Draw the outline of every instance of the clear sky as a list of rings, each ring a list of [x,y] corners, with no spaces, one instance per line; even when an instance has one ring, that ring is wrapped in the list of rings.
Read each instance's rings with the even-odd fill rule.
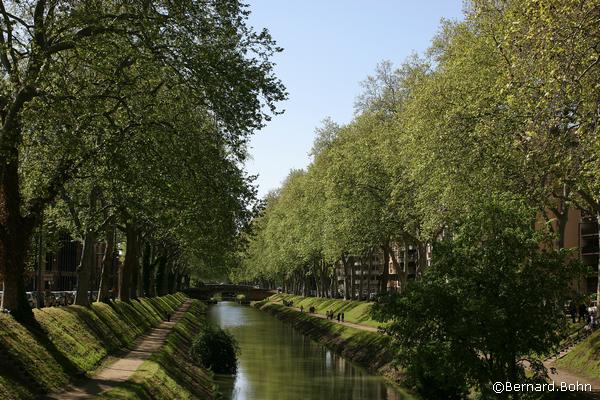
[[[289,93],[289,100],[279,106],[286,112],[277,116],[252,138],[250,153],[252,157],[246,167],[249,174],[258,174],[259,196],[263,197],[269,191],[278,187],[291,168],[306,168],[310,161],[308,154],[311,148],[315,129],[323,118],[329,116],[335,121],[342,124],[350,122],[353,116],[353,107],[356,96],[360,93],[360,82],[373,73],[378,61],[389,60],[398,65],[413,52],[421,53],[429,47],[430,41],[437,31],[441,18],[458,19],[462,17],[463,0],[248,0],[251,9],[250,24],[257,29],[267,28],[284,51],[276,56],[276,74],[283,81]]]

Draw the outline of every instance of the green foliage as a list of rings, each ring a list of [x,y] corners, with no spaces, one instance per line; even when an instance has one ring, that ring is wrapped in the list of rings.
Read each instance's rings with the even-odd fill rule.
[[[214,325],[206,325],[198,335],[194,339],[190,351],[190,355],[197,364],[209,369],[216,373],[229,374],[234,374],[237,369],[237,356],[239,352],[239,348],[236,340],[232,334]]]
[[[567,327],[562,308],[569,295],[568,283],[578,272],[577,264],[569,263],[567,252],[548,250],[547,236],[533,228],[533,211],[521,202],[505,197],[494,197],[477,207],[452,229],[451,237],[436,244],[432,267],[424,274],[423,279],[410,286],[405,294],[384,296],[373,308],[378,319],[391,321],[388,328],[400,342],[400,361],[417,390],[427,396],[463,398],[471,387],[476,387],[483,396],[495,398],[490,385],[494,382],[538,382],[547,376],[541,360],[557,348]],[[526,361],[532,373],[526,373]]]
[[[129,239],[143,237],[153,251],[148,266],[154,268],[161,257],[171,278],[188,274],[192,268],[211,272],[231,262],[239,244],[238,235],[250,216],[255,193],[251,178],[243,169],[250,134],[279,112],[275,105],[286,97],[285,89],[273,72],[272,56],[280,50],[266,29],[257,32],[247,23],[249,12],[247,6],[236,1],[200,2],[189,0],[174,2],[91,2],[60,4],[45,1],[25,0],[7,5],[8,11],[2,14],[2,36],[7,38],[0,52],[2,79],[0,86],[0,111],[4,117],[0,132],[0,174],[4,188],[15,201],[2,203],[0,226],[6,233],[0,240],[4,252],[18,255],[0,260],[4,283],[4,305],[16,315],[32,318],[23,291],[28,254],[34,228],[49,220],[48,225],[68,231],[74,238],[101,239],[108,227],[128,227],[134,232]],[[128,286],[131,266],[138,265],[137,245],[131,244],[123,286]],[[83,282],[89,281],[90,262],[84,260],[78,270],[81,293],[87,292]]]

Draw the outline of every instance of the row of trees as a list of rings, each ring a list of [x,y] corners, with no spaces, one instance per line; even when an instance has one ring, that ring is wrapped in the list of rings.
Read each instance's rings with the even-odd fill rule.
[[[384,254],[384,269],[380,284],[383,290],[387,285],[387,265],[400,265],[392,249],[394,244],[416,248],[420,254],[417,275],[423,272],[426,248],[488,198],[508,193],[521,199],[546,221],[555,232],[554,248],[563,248],[569,206],[586,210],[600,218],[600,186],[598,125],[600,109],[600,31],[597,27],[599,1],[474,0],[466,3],[463,22],[444,21],[424,56],[413,56],[395,70],[389,62],[380,63],[375,74],[363,82],[363,93],[357,98],[355,119],[343,127],[327,119],[318,131],[307,170],[292,171],[280,189],[266,196],[263,213],[253,221],[244,265],[235,274],[236,279],[291,281],[307,278],[316,283],[320,295],[328,294],[333,264],[339,261],[350,277],[355,259],[376,251]],[[406,272],[399,271],[401,290],[406,287]]]
[[[97,241],[106,241],[106,254],[99,298],[105,298],[107,271],[113,262],[116,242],[125,253],[117,293],[123,301],[140,292],[140,287],[153,288],[162,283],[154,280],[176,280],[191,273],[213,273],[235,256],[239,233],[250,217],[252,201],[255,195],[252,180],[243,170],[248,135],[276,112],[275,104],[286,96],[283,86],[273,74],[272,55],[279,50],[267,31],[257,32],[247,25],[248,7],[234,0],[145,1],[133,2],[29,0],[0,2],[0,59],[2,70],[0,95],[0,272],[4,283],[2,306],[24,320],[31,317],[24,288],[32,261],[31,245],[38,230],[43,230],[50,247],[52,232],[65,231],[83,243],[83,253],[78,267],[77,304],[87,305],[90,276]]]

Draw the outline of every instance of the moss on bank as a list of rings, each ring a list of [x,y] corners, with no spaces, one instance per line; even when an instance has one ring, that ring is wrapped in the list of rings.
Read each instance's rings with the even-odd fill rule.
[[[391,337],[379,333],[361,330],[342,325],[322,318],[312,316],[307,313],[302,313],[281,305],[265,301],[254,304],[260,309],[270,313],[285,322],[292,324],[297,330],[329,348],[346,358],[369,370],[380,374],[397,383],[401,382],[401,372],[393,365],[395,342]]]
[[[363,324],[376,327],[382,324],[372,319],[370,313],[373,302],[348,300],[299,296],[280,293],[270,297],[269,300],[273,302],[281,302],[282,300],[293,301],[295,307],[303,306],[306,310],[311,306],[315,307],[316,313],[325,315],[328,310],[337,314],[343,312],[345,317],[345,321]]]
[[[131,379],[118,387],[104,394],[99,398],[108,399],[144,400],[156,399],[160,400],[181,399],[211,399],[216,397],[217,390],[212,378],[212,374],[192,363],[189,356],[189,350],[194,336],[198,333],[205,322],[204,315],[206,306],[198,301],[194,301],[188,310],[170,333],[164,346],[148,360],[144,362],[134,374]]]
[[[25,326],[17,322],[9,314],[0,314],[0,399],[28,399],[39,398],[41,394],[57,390],[65,386],[75,377],[94,370],[106,356],[132,344],[137,337],[165,318],[167,313],[171,313],[186,299],[182,293],[160,297],[136,300],[129,302],[95,303],[89,308],[77,306],[55,307],[33,310],[37,326]]]

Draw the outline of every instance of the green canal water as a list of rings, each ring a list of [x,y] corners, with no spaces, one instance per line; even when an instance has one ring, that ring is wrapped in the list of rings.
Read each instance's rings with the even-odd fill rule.
[[[383,378],[356,366],[342,358],[270,315],[248,306],[244,306],[231,302],[221,302],[209,307],[209,319],[214,323],[231,332],[239,342],[241,352],[238,365],[238,372],[234,377],[217,375],[216,378],[225,399],[242,400],[343,400],[347,399],[384,400],[403,400],[409,398],[387,384]]]

